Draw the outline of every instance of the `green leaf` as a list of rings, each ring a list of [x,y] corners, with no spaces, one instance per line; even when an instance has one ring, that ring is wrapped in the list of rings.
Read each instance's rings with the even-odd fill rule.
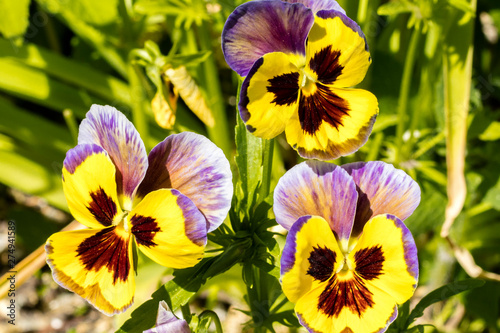
[[[219,274],[226,270],[211,269],[214,264],[220,268],[221,262],[227,259],[227,256],[220,255],[209,258],[205,258],[193,267],[185,269],[178,269],[173,272],[174,278],[165,284],[152,294],[152,298],[141,305],[131,313],[131,318],[124,323],[117,332],[123,333],[126,332],[137,332],[145,330],[153,326],[155,322],[156,310],[159,301],[164,300],[168,303],[170,308],[175,311],[182,306],[188,303],[206,281],[207,279]],[[238,261],[231,260],[225,264],[231,264],[228,269]],[[240,244],[243,248],[247,242],[243,240]],[[240,254],[238,260],[241,260],[243,256]]]
[[[485,285],[477,289],[472,293],[468,293],[464,298],[466,309],[467,312],[485,320],[486,324],[491,328],[496,328],[496,331],[498,331],[499,303],[500,305],[500,285],[495,281],[486,281]]]
[[[379,15],[385,15],[389,16],[394,15],[398,15],[404,13],[408,13],[418,11],[418,6],[408,1],[404,0],[394,0],[382,5],[378,8],[377,13]]]
[[[17,48],[13,47],[9,41],[0,38],[0,57],[17,62],[17,63],[41,70],[53,77],[69,83],[77,87],[83,88],[114,105],[118,104],[129,107],[131,103],[130,92],[127,84],[123,81],[113,76],[101,72],[95,69],[88,64],[81,63],[77,61],[69,59],[42,47],[29,43]],[[65,107],[69,108],[72,106],[68,105]]]
[[[53,79],[45,73],[22,64],[18,62],[3,58],[0,59],[0,89],[20,98],[34,102],[56,110],[62,111],[67,108],[71,109],[78,117],[83,118],[92,103],[104,104],[101,99],[96,98],[92,98],[83,90],[78,90],[57,80]]]
[[[500,122],[496,121],[493,122],[489,124],[489,125],[483,133],[479,135],[479,138],[484,141],[494,141],[500,139]]]
[[[494,209],[499,210],[500,210],[500,183],[499,181],[496,185],[488,190],[483,201],[490,204]]]
[[[132,312],[130,319],[123,324],[117,332],[123,333],[126,332],[139,332],[150,328],[154,325],[156,316],[156,311],[158,307],[158,303],[162,300],[166,300],[173,312],[188,302],[191,298],[199,289],[204,281],[202,278],[205,268],[209,267],[214,258],[205,258],[195,266],[191,268],[180,270],[176,270],[174,273],[175,278],[162,286],[152,294],[152,298],[139,306],[137,309]]]
[[[471,14],[474,16],[475,16],[475,11],[471,8],[470,3],[466,0],[448,0],[448,4],[455,8],[460,10],[466,13]]]
[[[194,0],[143,0],[138,2],[134,5],[134,9],[139,13],[147,15],[167,15],[175,17],[175,26],[179,27],[183,26],[185,29],[189,29],[194,22],[199,26],[205,20],[209,19],[204,1]]]
[[[183,54],[170,56],[166,59],[167,64],[174,68],[181,66],[190,67],[194,67],[207,60],[212,53],[211,51],[203,51],[195,53],[184,55]]]
[[[408,317],[406,324],[407,329],[415,319],[422,316],[426,308],[433,304],[447,299],[453,296],[466,291],[482,286],[485,282],[483,280],[471,279],[464,280],[453,282],[438,288],[430,293],[423,297],[415,307]]]
[[[239,175],[239,180],[237,185],[239,189],[237,187],[236,195],[239,199],[247,213],[251,213],[249,211],[255,201],[256,193],[262,180],[262,160],[263,146],[262,139],[256,137],[249,133],[239,115],[237,115],[237,123],[235,131],[237,152],[235,159]]]
[[[103,26],[115,22],[118,17],[118,0],[108,0],[104,1],[100,0],[74,0],[70,1],[62,0],[57,0],[59,3],[67,5],[70,10],[77,16],[79,17],[87,23],[97,26]]]
[[[62,0],[37,0],[38,4],[44,9],[50,13],[58,15],[71,30],[83,40],[97,50],[104,59],[119,73],[124,77],[127,77],[127,68],[124,54],[121,54],[116,42],[112,43],[108,35],[105,34],[88,23],[83,19],[69,7],[64,5]]]
[[[15,188],[24,192],[44,198],[50,204],[60,209],[67,211],[66,199],[62,190],[61,182],[59,161],[54,161],[53,165],[37,161],[34,157],[35,152],[16,146],[13,140],[0,134],[0,174],[0,182],[10,187]]]
[[[30,0],[0,0],[0,12],[2,13],[2,17],[0,20],[0,33],[2,33],[4,37],[9,38],[17,37],[23,35],[27,29],[29,24],[29,10]]]

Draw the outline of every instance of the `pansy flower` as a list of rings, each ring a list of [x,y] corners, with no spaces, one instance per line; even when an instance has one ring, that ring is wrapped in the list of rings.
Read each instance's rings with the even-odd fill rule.
[[[226,22],[222,35],[222,46],[226,61],[232,69],[245,78],[241,88],[239,106],[240,115],[248,130],[258,137],[269,139],[275,137],[284,131],[288,142],[302,157],[329,160],[355,152],[366,142],[378,113],[378,103],[376,97],[366,90],[351,88],[363,80],[371,61],[365,37],[359,26],[347,16],[335,1],[286,1],[272,0],[268,1],[250,1],[236,8]]]
[[[47,261],[52,270],[54,279],[63,287],[76,293],[107,315],[117,314],[127,309],[133,302],[135,287],[133,259],[133,251],[136,247],[147,256],[161,265],[173,268],[193,267],[202,257],[208,234],[222,223],[228,212],[232,195],[231,173],[229,163],[221,150],[203,136],[187,132],[170,136],[153,148],[148,156],[139,134],[130,121],[113,107],[93,105],[80,126],[77,146],[68,151],[63,166],[63,188],[70,211],[75,219],[90,229],[55,233],[46,242]]]
[[[417,251],[412,235],[402,221],[412,214],[420,200],[420,188],[406,173],[382,162],[352,163],[341,167],[326,163],[308,161],[293,167],[280,180],[274,192],[274,212],[278,223],[289,230],[281,259],[281,279],[283,291],[290,301],[295,303],[295,310],[301,324],[311,332],[384,332],[397,315],[397,304],[402,304],[412,296],[418,280],[418,266]]]

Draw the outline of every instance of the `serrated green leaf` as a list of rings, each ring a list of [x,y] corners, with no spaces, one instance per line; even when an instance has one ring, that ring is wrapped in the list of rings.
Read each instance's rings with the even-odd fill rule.
[[[440,287],[423,297],[411,312],[406,322],[406,328],[408,328],[415,319],[422,316],[426,308],[433,304],[447,299],[453,296],[466,291],[482,286],[484,283],[484,281],[475,279],[467,279],[465,280],[453,282]]]
[[[27,29],[29,24],[29,10],[30,0],[0,0],[0,12],[2,13],[2,17],[0,20],[0,32],[4,37],[9,38],[17,37],[23,35]]]

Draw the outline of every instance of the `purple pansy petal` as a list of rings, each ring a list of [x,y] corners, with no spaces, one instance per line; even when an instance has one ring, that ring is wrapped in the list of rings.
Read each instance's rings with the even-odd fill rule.
[[[102,147],[106,150],[117,169],[117,176],[118,194],[125,197],[120,199],[125,209],[130,210],[132,199],[138,186],[146,173],[148,164],[145,146],[133,124],[120,112],[113,107],[109,106],[92,105],[91,109],[86,115],[80,126],[78,141],[79,144],[96,144]]]
[[[338,11],[344,14],[345,14],[345,10],[339,5],[337,1],[333,0],[283,0],[284,2],[293,3],[301,3],[312,10],[315,14],[321,10],[333,10]]]
[[[190,333],[189,325],[185,320],[177,318],[170,310],[166,302],[164,301],[160,301],[157,315],[156,326],[153,328],[142,332],[145,333]]]
[[[393,165],[378,161],[373,162],[360,162],[348,164],[342,166],[352,177],[357,186],[359,194],[356,215],[353,230],[353,236],[358,235],[367,221],[372,217],[381,214],[391,214],[396,216],[403,221],[410,216],[419,204],[420,200],[420,189],[417,183],[408,175],[404,171],[396,169]]]
[[[304,225],[312,216],[308,215],[299,218],[291,227],[288,234],[287,234],[285,246],[282,251],[280,269],[280,275],[282,276],[291,270],[295,263],[295,257],[297,245],[297,241],[296,237],[297,233],[301,230]]]
[[[396,226],[402,230],[402,240],[404,245],[405,251],[405,260],[409,274],[415,278],[415,281],[418,281],[419,273],[419,268],[417,252],[417,248],[413,237],[410,231],[406,226],[401,220],[394,216],[390,216],[393,221],[394,221]]]
[[[312,215],[322,216],[331,226],[341,240],[347,240],[350,235],[355,216],[357,197],[356,187],[352,179],[345,170],[333,164],[315,161],[307,161],[292,167],[279,181],[274,192],[274,212],[277,222],[285,228],[289,230],[294,222],[301,216]]]
[[[146,175],[137,193],[138,197],[143,197],[149,192],[162,188],[172,188],[176,189],[193,201],[196,206],[205,216],[208,222],[208,232],[215,230],[224,220],[229,210],[233,191],[232,176],[229,163],[221,149],[206,138],[194,133],[185,132],[176,134],[170,136],[153,148],[149,155],[149,167]]]
[[[226,21],[222,34],[222,47],[225,58],[229,66],[241,76],[246,76],[255,61],[265,54],[272,52],[280,52],[304,55],[307,35],[314,21],[314,15],[312,11],[301,4],[292,4],[284,2],[263,0],[265,1],[251,1],[243,4],[236,8]]]

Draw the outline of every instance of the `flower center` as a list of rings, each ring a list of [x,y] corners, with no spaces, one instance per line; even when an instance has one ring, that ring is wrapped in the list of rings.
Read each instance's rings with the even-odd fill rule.
[[[300,84],[300,88],[303,94],[309,96],[309,95],[313,95],[317,90],[317,84],[316,86],[317,79],[316,79],[314,74],[310,73],[308,73],[304,70],[302,68],[301,73]]]
[[[129,212],[128,210],[124,210],[120,216],[119,219],[116,220],[120,221],[116,225],[123,229],[126,233],[130,232],[128,225],[128,216]]]

